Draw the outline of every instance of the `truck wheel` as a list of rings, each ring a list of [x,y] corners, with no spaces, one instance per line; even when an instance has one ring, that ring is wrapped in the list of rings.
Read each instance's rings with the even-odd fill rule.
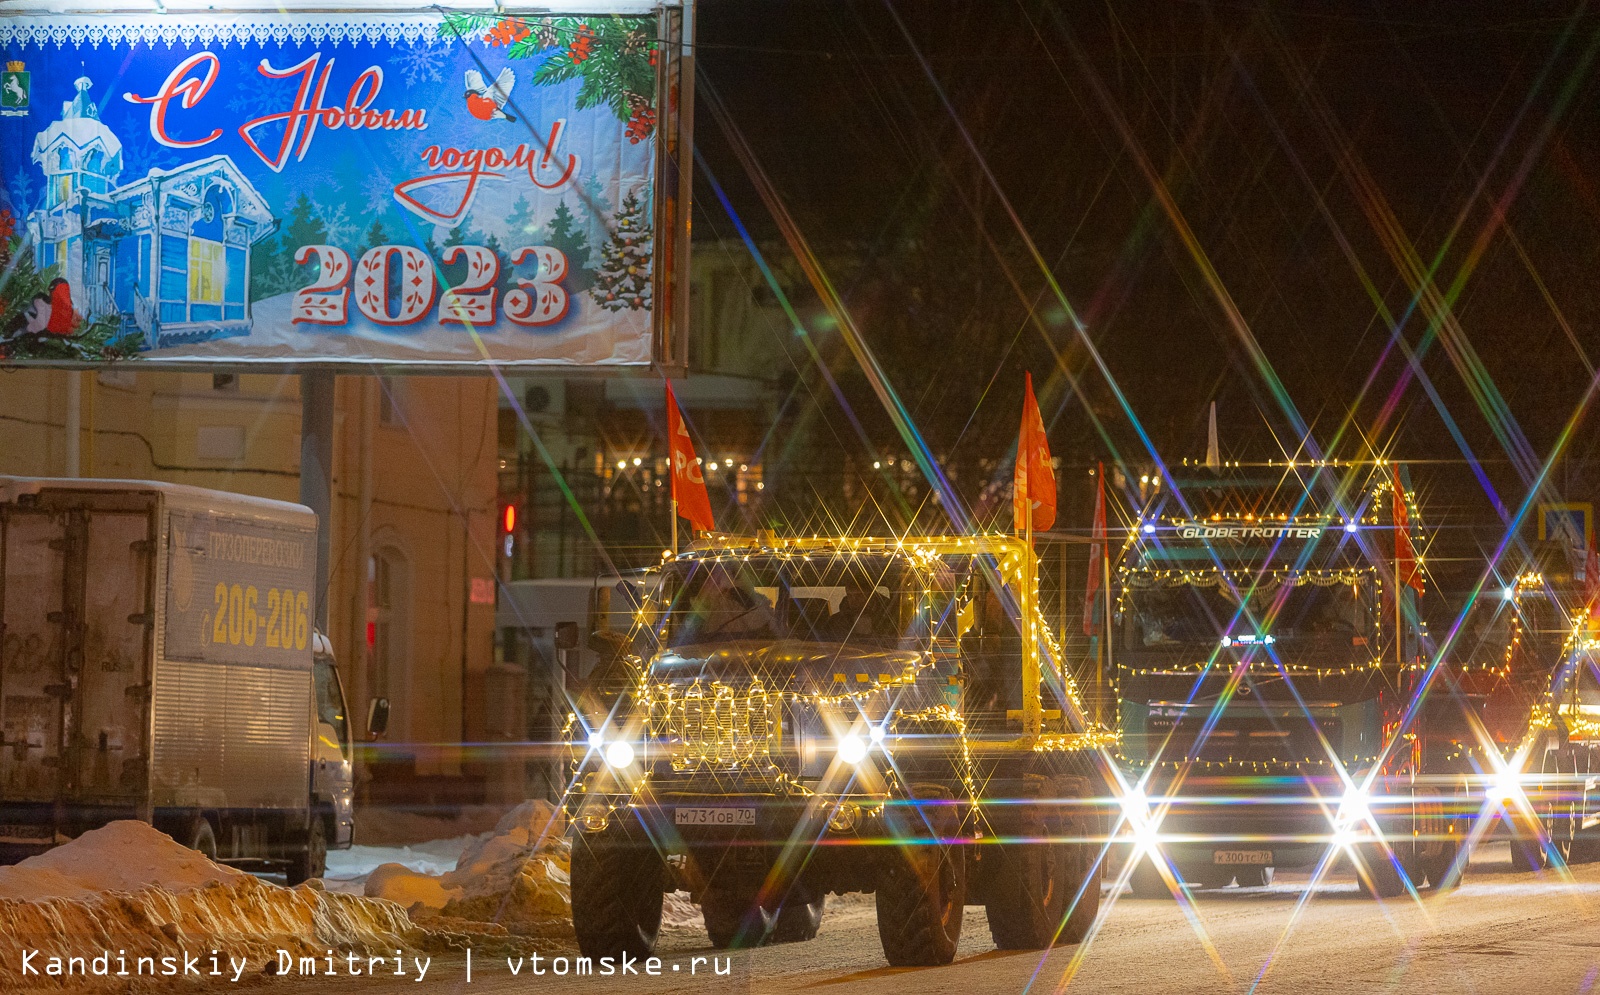
[[[305,848],[294,856],[289,863],[286,873],[287,884],[292,887],[311,879],[323,877],[326,873],[327,855],[327,839],[325,822],[319,815],[312,819]]]
[[[710,888],[702,895],[701,905],[704,921],[712,946],[719,948],[745,948],[759,945],[764,942],[780,943],[810,940],[815,937],[823,917],[824,899],[809,903],[793,900],[775,913],[759,905],[753,896],[740,896],[719,888]]]
[[[820,928],[825,908],[826,897],[820,897],[811,903],[791,902],[779,911],[771,937],[772,941],[780,943],[806,941],[815,938]]]
[[[572,841],[570,878],[573,926],[582,954],[593,958],[630,956],[645,957],[652,953],[659,933],[664,900],[661,863],[652,849],[631,846],[606,834],[589,834],[578,832]]]
[[[1238,868],[1236,874],[1237,882],[1241,888],[1264,887],[1269,887],[1272,883],[1274,876],[1274,868],[1269,866],[1248,866]]]
[[[1210,864],[1200,866],[1192,873],[1186,872],[1182,874],[1185,880],[1201,884],[1208,889],[1221,889],[1229,887],[1241,873],[1248,874],[1248,867],[1242,872],[1236,871],[1234,866]],[[1245,887],[1245,883],[1241,878],[1240,885]]]
[[[197,816],[190,830],[187,844],[188,848],[197,851],[214,862],[217,858],[218,852],[215,834],[208,819],[203,816]]]
[[[1522,836],[1516,836],[1510,842],[1511,863],[1514,871],[1523,872],[1536,872],[1545,869],[1547,855],[1537,839],[1529,839]]]
[[[1162,899],[1171,897],[1171,892],[1151,857],[1142,855],[1128,880],[1131,896],[1138,899]]]
[[[741,895],[721,888],[708,888],[701,897],[701,908],[705,926],[712,946],[718,948],[746,948],[761,945],[774,930],[775,917],[757,903],[755,897],[748,894]]]
[[[1397,898],[1406,892],[1405,879],[1387,849],[1377,844],[1363,844],[1356,849],[1362,868],[1358,875],[1365,890],[1373,897],[1381,899]]]
[[[1460,886],[1463,873],[1451,873],[1459,852],[1459,842],[1451,841],[1443,847],[1442,853],[1422,858],[1419,864],[1420,876],[1425,876],[1435,892],[1450,890]]]
[[[886,853],[878,877],[876,895],[877,924],[883,949],[890,966],[935,966],[947,964],[954,959],[964,914],[966,883],[964,854],[959,845],[900,846]]]
[[[1585,830],[1580,827],[1574,829],[1575,834],[1568,846],[1568,855],[1567,860],[1569,864],[1577,864],[1592,863],[1600,859],[1600,837],[1595,836],[1593,829]]]
[[[1099,908],[1099,875],[1092,845],[1087,843],[1007,844],[997,849],[998,867],[989,883],[987,913],[992,938],[999,949],[1045,949],[1056,943],[1073,943],[1081,941]],[[1057,839],[1088,836],[1088,818],[1080,813],[1066,813],[1057,805],[1031,805],[1023,810],[1017,835],[1027,839]],[[1056,797],[1081,797],[1083,792],[1070,790]]]

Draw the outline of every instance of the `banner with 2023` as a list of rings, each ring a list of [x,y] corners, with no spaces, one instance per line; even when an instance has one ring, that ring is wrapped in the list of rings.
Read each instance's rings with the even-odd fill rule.
[[[646,16],[516,16],[442,13],[386,16],[285,14],[130,19],[0,18],[0,363],[303,364],[307,363],[639,365],[651,363],[654,190],[660,41],[657,18]]]

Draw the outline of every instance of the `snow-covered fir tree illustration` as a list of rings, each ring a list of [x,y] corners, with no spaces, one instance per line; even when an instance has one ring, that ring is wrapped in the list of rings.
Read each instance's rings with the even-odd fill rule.
[[[608,227],[608,238],[600,251],[599,264],[595,272],[591,296],[600,307],[613,311],[649,309],[652,301],[651,260],[653,249],[652,232],[644,211],[649,198],[641,199],[637,188],[626,195]]]

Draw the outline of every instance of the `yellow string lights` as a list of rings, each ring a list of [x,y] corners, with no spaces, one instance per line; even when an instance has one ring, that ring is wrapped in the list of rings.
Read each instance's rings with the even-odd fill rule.
[[[910,659],[895,667],[855,673],[857,667],[840,664],[830,680],[814,677],[809,685],[796,676],[787,687],[761,681],[698,679],[686,684],[657,679],[637,656],[629,658],[634,674],[633,688],[609,723],[645,735],[651,758],[636,777],[620,780],[603,770],[582,772],[592,748],[585,724],[576,713],[569,714],[564,732],[575,753],[572,796],[602,795],[605,813],[636,803],[649,788],[659,760],[675,774],[731,772],[765,781],[771,790],[809,796],[816,792],[778,762],[796,745],[785,738],[784,714],[802,711],[816,717],[869,718],[889,743],[905,735],[949,735],[958,744],[960,775],[970,796],[977,797],[972,758],[975,751],[1081,752],[1116,743],[1116,731],[1092,726],[1075,733],[1059,711],[1043,709],[1044,666],[1079,724],[1087,726],[1087,710],[1064,663],[1065,653],[1038,605],[1036,554],[1022,538],[1003,533],[890,539],[872,538],[779,537],[766,533],[754,538],[718,534],[702,537],[687,551],[662,563],[815,562],[821,565],[864,557],[889,557],[912,567],[922,612],[941,601],[953,607],[943,625],[930,625],[919,648],[889,654]],[[971,624],[970,593],[958,588],[951,566],[988,557],[1019,610],[1023,644],[1021,678],[1024,708],[1022,736],[1002,742],[970,735],[966,718],[949,703],[901,710],[892,693],[933,679],[941,662],[960,661],[959,642]],[[634,614],[635,631],[652,628],[657,639],[665,637],[666,606],[650,598]],[[896,789],[896,773],[890,763],[872,794],[881,796]],[[1045,721],[1062,722],[1058,730],[1044,731]]]

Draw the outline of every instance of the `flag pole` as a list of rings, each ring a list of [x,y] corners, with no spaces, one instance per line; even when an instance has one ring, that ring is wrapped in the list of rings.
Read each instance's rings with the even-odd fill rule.
[[[671,529],[671,552],[674,557],[679,553],[678,523],[678,512],[676,494],[676,483],[674,479],[673,484],[674,494],[670,501]]]
[[[1109,539],[1109,528],[1102,537],[1101,558],[1102,564],[1102,591],[1105,604],[1102,642],[1103,648],[1103,667],[1097,676],[1098,696],[1097,709],[1104,724],[1106,698],[1104,689],[1106,676],[1112,672],[1113,661],[1112,652],[1112,608],[1110,596]]]

